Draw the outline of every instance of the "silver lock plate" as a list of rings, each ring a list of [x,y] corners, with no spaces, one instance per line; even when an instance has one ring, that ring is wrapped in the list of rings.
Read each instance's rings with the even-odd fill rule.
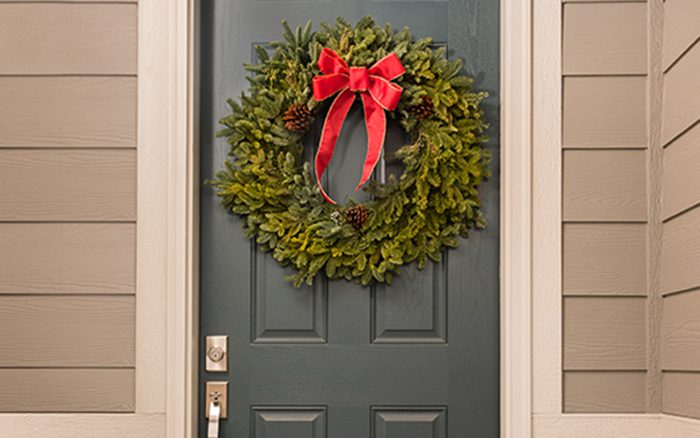
[[[206,336],[206,361],[205,368],[207,372],[227,372],[228,366],[228,356],[227,352],[228,336]]]
[[[216,403],[220,408],[220,412],[219,419],[227,419],[227,406],[228,382],[222,381],[212,381],[210,382],[206,382],[206,389],[205,387],[206,397],[206,413],[205,411],[206,418],[209,418],[209,413],[212,403]]]

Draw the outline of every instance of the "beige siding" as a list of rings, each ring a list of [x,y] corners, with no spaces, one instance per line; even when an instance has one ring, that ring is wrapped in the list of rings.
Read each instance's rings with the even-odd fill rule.
[[[647,375],[648,359],[647,318],[648,294],[647,263],[649,194],[647,190],[647,171],[649,127],[647,121],[647,26],[647,5],[642,1],[564,1],[562,58],[563,114],[562,136],[563,300],[563,407],[565,412],[578,413],[643,412],[647,410]]]
[[[661,335],[661,366],[664,371],[663,388],[663,412],[670,414],[700,419],[700,297],[700,170],[700,104],[700,2],[693,0],[667,0],[664,4],[664,41],[663,48],[664,86],[662,143],[666,145],[663,151],[663,243],[661,253],[661,290],[665,296]]]
[[[646,153],[642,150],[566,150],[563,155],[563,218],[567,221],[587,221],[591,222],[602,221],[645,221],[647,212],[646,197]]]
[[[2,5],[0,9],[0,60],[0,74],[136,74],[136,6],[127,4],[69,4],[14,3]]]
[[[646,74],[646,5],[642,3],[625,3],[609,2],[596,4],[569,4],[564,9],[563,62],[563,72],[568,75],[575,74]]]
[[[666,294],[700,287],[700,208],[695,208],[666,222],[664,226],[663,247],[661,260],[662,274],[662,291]]]
[[[136,153],[134,149],[103,150],[85,149],[0,149],[0,220],[19,221],[59,220],[63,221],[83,220],[134,221],[136,214]]]
[[[564,410],[568,413],[638,413],[645,412],[645,372],[589,372],[569,371],[564,373]]]
[[[21,367],[29,364],[33,367],[132,367],[134,363],[134,296],[111,296],[107,297],[91,296],[35,296],[0,296],[0,367]]]
[[[700,291],[677,294],[666,297],[664,301],[664,310],[662,330],[662,349],[661,353],[662,365],[665,370],[694,371],[700,371]]]
[[[136,177],[137,7],[135,1],[0,1],[0,160],[0,334],[0,412],[133,412],[135,408],[135,362]]]
[[[700,373],[670,372],[664,372],[663,398],[664,402],[663,412],[670,414],[688,417],[700,418],[700,403],[697,402],[700,400]]]
[[[700,38],[700,3],[696,0],[671,0],[664,3],[664,11],[663,63],[663,68],[667,69],[693,44]]]
[[[646,225],[642,224],[613,224],[609,223],[593,224],[567,223],[563,229],[563,286],[565,295],[629,295],[644,296],[646,292],[645,236]]]
[[[3,104],[0,108],[0,148],[5,147],[134,147],[136,142],[136,81],[135,77],[37,76],[28,77],[6,76],[0,78],[0,100]],[[5,5],[0,4],[0,13]]]
[[[664,220],[700,204],[700,155],[700,123],[666,148],[664,152],[663,195],[663,212]]]
[[[129,412],[134,410],[134,369],[61,369],[49,368],[9,369],[0,369],[0,411],[39,412]]]
[[[662,141],[666,144],[684,132],[700,119],[700,87],[697,86],[700,69],[700,45],[696,44],[664,75],[664,95]]]
[[[47,293],[56,294],[133,294],[135,278],[135,226],[131,224],[101,223],[0,223],[0,241],[4,242],[0,249],[0,294],[22,293],[37,294]]]
[[[564,316],[566,323],[564,330],[564,370],[644,370],[646,366],[646,340],[645,331],[646,315],[644,298],[610,297],[591,298],[587,297],[565,297],[564,302]]]
[[[595,77],[565,77],[563,85],[563,144],[565,148],[645,148],[647,140],[646,127],[646,77]]]

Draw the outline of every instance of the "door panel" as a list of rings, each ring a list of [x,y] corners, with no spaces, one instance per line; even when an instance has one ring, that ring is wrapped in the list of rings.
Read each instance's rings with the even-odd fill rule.
[[[223,139],[214,139],[218,120],[229,113],[225,98],[238,96],[247,86],[242,63],[255,62],[253,46],[281,38],[280,20],[285,19],[294,27],[311,19],[316,23],[342,17],[351,22],[370,14],[380,25],[389,20],[397,29],[409,25],[417,38],[429,36],[449,49],[449,56],[465,59],[465,72],[476,78],[476,88],[491,93],[484,105],[491,125],[489,148],[493,153],[492,177],[480,190],[489,227],[460,242],[460,248],[444,253],[443,261],[420,270],[407,265],[391,286],[379,285],[368,288],[343,281],[330,282],[320,276],[314,285],[295,289],[283,278],[291,273],[245,238],[240,219],[222,210],[211,186],[201,187],[201,357],[204,364],[204,335],[229,335],[229,374],[201,373],[201,397],[206,380],[229,380],[229,419],[222,423],[221,437],[308,438],[422,438],[467,437],[490,438],[498,436],[498,350],[498,143],[499,13],[497,0],[401,1],[366,0],[209,0],[202,2],[201,171],[203,179],[211,178],[223,165],[229,147]],[[324,177],[324,185],[336,200],[361,199],[364,194],[352,192],[359,177],[367,137],[361,107],[356,104],[344,125],[334,157]],[[405,134],[390,120],[386,143],[387,156],[406,141]],[[374,179],[403,170],[389,158],[378,165]],[[320,122],[305,139],[310,161],[319,139]],[[201,435],[206,436],[202,405]]]

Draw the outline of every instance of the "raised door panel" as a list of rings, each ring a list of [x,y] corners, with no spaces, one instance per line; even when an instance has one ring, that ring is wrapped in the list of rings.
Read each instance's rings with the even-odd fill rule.
[[[327,341],[328,303],[328,286],[325,280],[318,281],[312,286],[305,286],[298,290],[290,290],[291,286],[285,278],[287,274],[271,256],[260,252],[253,245],[253,252],[251,256],[255,281],[251,285],[251,317],[254,329],[253,343],[323,343]]]
[[[372,407],[373,426],[371,438],[447,438],[447,409],[443,407]]]
[[[401,274],[394,280],[392,286],[379,285],[374,288],[372,294],[372,341],[376,343],[447,343],[447,270],[448,256],[444,255],[442,264],[430,264],[424,271],[420,271],[414,266],[405,268]]]
[[[253,416],[253,433],[252,437],[257,438],[327,438],[326,411],[326,407],[254,407],[252,412]]]

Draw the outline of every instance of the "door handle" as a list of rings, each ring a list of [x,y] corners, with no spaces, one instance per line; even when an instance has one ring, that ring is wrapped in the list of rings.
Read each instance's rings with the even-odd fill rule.
[[[219,427],[220,419],[221,407],[218,402],[212,401],[209,406],[209,414],[207,434],[207,438],[219,438]]]

